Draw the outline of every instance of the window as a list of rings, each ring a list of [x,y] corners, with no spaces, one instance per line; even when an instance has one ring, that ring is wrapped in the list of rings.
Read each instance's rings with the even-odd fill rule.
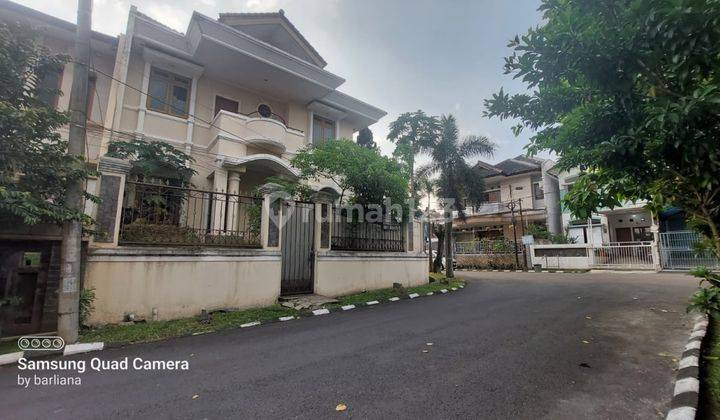
[[[88,82],[87,94],[88,98],[87,102],[86,115],[88,120],[92,120],[92,115],[95,97],[96,97],[96,84],[97,78],[96,74],[93,73],[89,75]]]
[[[257,109],[259,115],[264,118],[270,118],[272,115],[272,110],[270,106],[266,104],[260,104]]]
[[[239,109],[239,102],[225,98],[220,96],[216,96],[215,101],[215,105],[214,114],[216,115],[222,110],[234,113],[238,113]]]
[[[497,203],[501,201],[500,198],[500,192],[499,190],[495,190],[493,191],[489,191],[484,194],[484,201],[488,203]]]
[[[319,143],[335,138],[335,122],[318,116],[314,116],[313,121],[313,143]]]
[[[186,78],[167,72],[153,68],[151,71],[148,90],[147,108],[156,111],[185,118],[188,114],[190,85],[190,79]]]
[[[45,74],[40,80],[37,86],[38,91],[37,94],[37,99],[49,107],[57,108],[58,104],[62,79],[62,71],[52,71]]]
[[[534,182],[533,185],[533,192],[534,198],[540,200],[544,199],[544,195],[543,186],[541,182]]]

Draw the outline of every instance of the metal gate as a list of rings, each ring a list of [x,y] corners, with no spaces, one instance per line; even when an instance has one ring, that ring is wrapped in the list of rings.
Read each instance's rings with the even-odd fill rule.
[[[660,251],[662,268],[672,270],[689,270],[696,267],[703,266],[712,269],[720,269],[720,262],[711,251],[697,252],[696,247],[700,240],[700,235],[692,231],[675,231],[660,233]]]
[[[314,218],[315,207],[314,203],[298,202],[285,202],[283,210],[283,219],[281,247],[282,257],[282,271],[281,294],[286,295],[290,294],[313,293],[314,240]]]

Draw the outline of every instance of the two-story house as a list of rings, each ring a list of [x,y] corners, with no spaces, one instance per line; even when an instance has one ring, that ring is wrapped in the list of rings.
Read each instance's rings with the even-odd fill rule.
[[[282,10],[277,13],[221,13],[218,20],[194,12],[185,34],[180,33],[141,13],[134,6],[130,11],[126,35],[121,36],[114,71],[114,93],[115,111],[106,123],[114,132],[130,133],[139,138],[167,141],[195,157],[197,174],[191,181],[197,188],[248,194],[271,174],[292,178],[298,174],[289,161],[302,147],[333,138],[352,138],[354,132],[376,122],[386,112],[336,90],[345,80],[324,69],[327,63],[287,18]],[[333,188],[332,184],[315,186]]]
[[[386,112],[337,90],[346,80],[324,69],[327,63],[283,13],[222,13],[217,20],[195,12],[183,34],[130,7],[126,32],[116,37],[92,32],[88,105],[87,160],[104,175],[88,181],[86,190],[107,199],[116,193],[115,207],[106,199],[99,205],[88,202],[85,211],[94,217],[102,234],[84,238],[91,257],[112,268],[84,275],[97,290],[97,312],[117,310],[103,319],[122,320],[117,317],[141,300],[152,307],[168,304],[161,317],[195,314],[196,307],[227,306],[239,307],[273,303],[280,289],[281,256],[289,252],[256,250],[230,255],[217,250],[215,259],[193,254],[197,248],[189,248],[178,261],[155,255],[161,251],[173,256],[179,252],[149,250],[153,263],[142,257],[119,257],[125,265],[119,271],[112,256],[92,256],[95,249],[133,244],[118,239],[121,220],[147,223],[147,212],[129,207],[146,204],[158,197],[137,198],[120,177],[107,176],[106,156],[110,142],[133,140],[163,141],[192,156],[195,174],[181,196],[170,189],[164,204],[150,207],[164,212],[162,223],[146,235],[178,235],[195,240],[195,245],[250,245],[259,248],[261,199],[249,196],[272,175],[294,180],[299,174],[289,161],[303,147],[334,138],[352,138],[354,132],[378,121]],[[4,324],[4,332],[20,334],[55,330],[61,231],[56,225],[30,226],[0,220],[0,298],[21,295],[23,303]],[[0,21],[37,29],[40,43],[52,53],[73,55],[76,25],[5,0],[0,0]],[[52,75],[42,82],[59,88],[64,94],[48,100],[60,110],[68,110],[72,80],[72,62],[68,62],[62,74]],[[151,299],[144,288],[159,280],[158,274],[145,278],[149,268],[145,264],[166,264],[167,284],[179,300],[171,302],[166,291],[153,286],[158,296]],[[311,276],[335,277],[317,263],[306,271]],[[137,268],[135,289],[126,283],[130,261]],[[337,189],[333,183],[319,181],[313,189]],[[418,258],[419,279],[426,280],[424,261]],[[199,285],[193,273],[201,272],[209,284]],[[315,241],[305,240],[309,256]],[[244,212],[239,210],[241,199],[248,202]],[[194,271],[185,266],[208,265]],[[110,274],[122,276],[122,280],[109,279]],[[107,281],[102,286],[92,281]]]
[[[559,210],[555,211],[555,205],[548,206],[548,202],[557,203],[557,178],[547,171],[554,163],[550,161],[520,155],[495,164],[480,162],[475,166],[485,182],[485,199],[482,204],[467,209],[465,221],[455,216],[453,223],[456,242],[467,242],[485,239],[501,239],[514,240],[516,233],[518,242],[530,224],[546,226],[552,231],[559,230]]]

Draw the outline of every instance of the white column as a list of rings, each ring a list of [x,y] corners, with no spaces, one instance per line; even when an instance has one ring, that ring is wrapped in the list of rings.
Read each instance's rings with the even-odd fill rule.
[[[307,134],[308,132],[308,144],[312,144],[313,142],[313,131],[314,113],[313,111],[309,111],[308,116],[309,119],[308,124],[308,129]]]
[[[211,225],[213,230],[212,234],[219,234],[225,227],[225,223],[226,205],[225,196],[221,194],[214,194],[211,202],[212,208],[212,221]],[[226,170],[222,169],[217,169],[214,171],[213,182],[213,191],[218,192],[225,192],[227,185],[227,179],[228,175]]]
[[[241,209],[239,205],[239,197],[228,196],[227,212],[226,217],[226,230],[231,231],[235,231],[239,229],[239,219],[240,217],[239,213]],[[227,188],[227,193],[237,195],[239,192],[240,180],[240,176],[239,172],[233,171],[229,171],[228,175]]]
[[[659,246],[660,246],[660,239],[659,226],[652,212],[650,212],[651,222],[651,227],[650,229],[653,235],[652,249],[652,254],[653,266],[656,272],[662,271],[662,265]]]
[[[190,92],[190,99],[188,115],[187,126],[185,152],[190,153],[192,148],[193,142],[193,134],[195,118],[195,105],[197,94],[197,89],[198,75],[192,77]]]
[[[149,80],[151,68],[151,63],[146,60],[144,68],[142,85],[138,115],[136,130],[137,133],[144,133],[144,121],[146,113],[147,107],[147,93],[149,85]]]

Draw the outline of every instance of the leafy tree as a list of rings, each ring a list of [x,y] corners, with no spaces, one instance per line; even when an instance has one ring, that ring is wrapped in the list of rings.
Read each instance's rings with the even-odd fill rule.
[[[194,160],[191,156],[179,150],[166,142],[135,140],[128,141],[112,141],[108,147],[108,156],[129,160],[132,166],[131,173],[145,177],[158,177],[177,181],[185,185],[196,172],[190,165]]]
[[[293,166],[299,169],[303,180],[315,179],[313,180],[329,179],[336,183],[342,190],[340,201],[344,198],[346,192],[352,193],[351,202],[363,205],[382,205],[387,198],[394,204],[399,204],[406,210],[408,179],[399,164],[393,160],[381,155],[378,151],[369,149],[359,145],[351,140],[341,139],[326,142],[303,149],[292,160]]]
[[[427,151],[436,141],[440,127],[438,119],[434,117],[426,115],[423,111],[419,110],[415,112],[409,112],[401,114],[396,120],[390,123],[390,130],[388,134],[388,139],[397,145],[392,155],[403,164],[410,180],[410,190],[413,197],[417,203],[417,187],[414,179],[415,173],[415,156],[422,152]]]
[[[373,139],[373,132],[367,127],[360,130],[358,134],[357,140],[357,144],[370,149],[376,149],[377,146]]]
[[[66,185],[85,179],[93,173],[87,168],[83,156],[67,156],[67,140],[62,138],[57,130],[69,122],[69,114],[58,111],[47,99],[62,93],[55,87],[49,87],[45,81],[61,71],[69,57],[61,55],[54,55],[37,43],[35,32],[16,25],[0,24],[0,218],[16,217],[30,225],[42,222],[60,223],[70,220],[79,220],[89,224],[91,219],[80,211],[66,205],[65,201]],[[86,194],[86,198],[96,200],[94,196]]]
[[[440,134],[431,146],[430,153],[432,161],[418,169],[418,175],[424,177],[439,174],[438,183],[438,192],[445,202],[445,253],[447,257],[446,276],[453,277],[452,256],[452,210],[457,210],[461,218],[465,217],[465,204],[477,205],[483,201],[484,183],[476,168],[468,164],[467,160],[479,156],[492,156],[497,146],[484,136],[470,135],[460,141],[459,132],[456,120],[452,115],[441,116],[440,124],[441,128]]]
[[[613,207],[625,200],[648,199],[655,211],[667,205],[681,206],[710,238],[716,254],[720,256],[720,64],[720,1],[714,0],[610,0],[606,1],[544,0],[540,8],[544,14],[545,24],[511,40],[509,45],[515,52],[506,59],[505,72],[523,80],[532,92],[510,95],[501,90],[486,102],[486,114],[493,117],[517,119],[516,134],[526,127],[537,131],[531,139],[530,152],[548,150],[560,155],[559,168],[587,167],[564,200],[576,217],[585,218],[599,207]]]

